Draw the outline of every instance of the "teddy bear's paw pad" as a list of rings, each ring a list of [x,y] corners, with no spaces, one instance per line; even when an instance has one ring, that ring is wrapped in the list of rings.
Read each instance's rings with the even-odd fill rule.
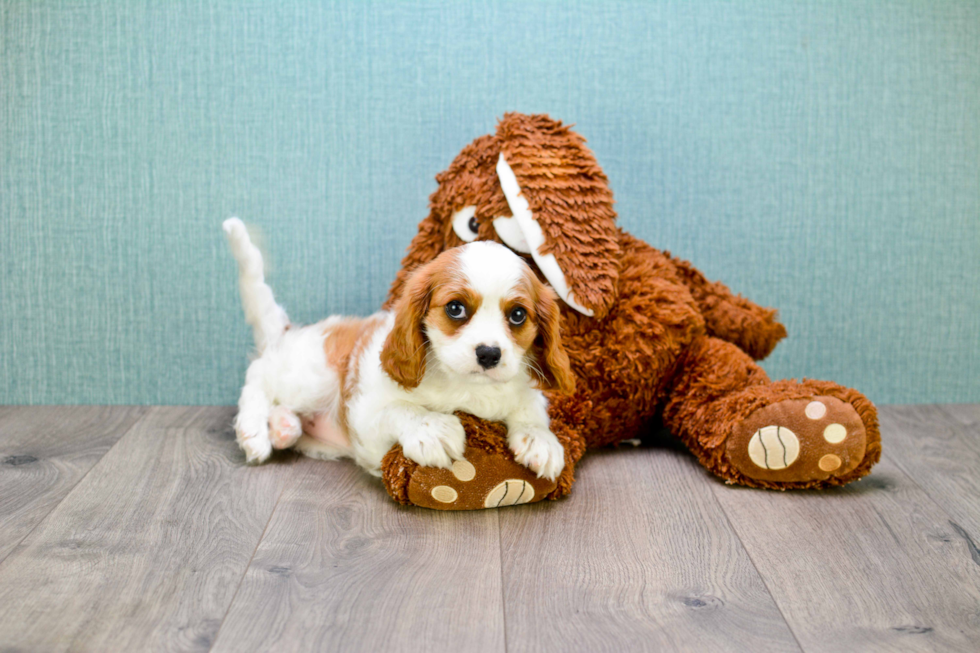
[[[535,489],[526,481],[515,479],[509,479],[497,485],[487,496],[484,502],[484,507],[489,508],[517,505],[530,502],[535,497]]]
[[[441,485],[434,488],[431,492],[433,498],[440,502],[449,504],[454,502],[458,499],[458,494],[452,487]]]
[[[787,428],[773,425],[762,428],[755,432],[749,442],[748,449],[749,457],[756,466],[771,470],[777,470],[786,468],[793,464],[798,458],[800,449],[799,440],[793,432]]]
[[[820,481],[848,473],[858,466],[864,457],[866,449],[866,429],[854,407],[834,397],[818,396],[806,399],[785,400],[755,411],[739,425],[727,444],[728,457],[736,469],[747,477],[761,481],[790,483]]]
[[[489,453],[479,448],[467,447],[463,460],[456,460],[450,469],[419,467],[413,473],[408,486],[408,498],[413,504],[423,507],[445,510],[466,510],[503,507],[535,502],[543,499],[556,488],[556,482],[538,478],[532,471],[514,461],[510,453]]]

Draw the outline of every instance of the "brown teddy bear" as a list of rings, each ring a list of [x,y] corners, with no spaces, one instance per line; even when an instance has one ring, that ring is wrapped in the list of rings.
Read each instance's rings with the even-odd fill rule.
[[[573,395],[549,394],[551,427],[566,449],[566,467],[556,482],[547,482],[513,461],[502,425],[460,414],[469,437],[465,461],[458,461],[451,470],[421,467],[403,456],[398,445],[384,458],[383,475],[386,488],[396,501],[441,509],[468,509],[509,505],[565,496],[572,487],[575,465],[587,449],[636,438],[658,419],[685,443],[706,468],[729,483],[772,489],[823,488],[841,485],[864,476],[879,459],[881,448],[875,406],[859,392],[827,381],[771,381],[755,361],[766,357],[786,334],[773,309],[762,308],[705,277],[689,263],[655,249],[618,228],[608,180],[580,135],[546,115],[505,114],[495,133],[475,139],[438,177],[429,215],[421,223],[389,294],[388,307],[398,299],[410,272],[445,250],[476,239],[498,241],[521,253],[562,298],[562,338],[576,379]]]

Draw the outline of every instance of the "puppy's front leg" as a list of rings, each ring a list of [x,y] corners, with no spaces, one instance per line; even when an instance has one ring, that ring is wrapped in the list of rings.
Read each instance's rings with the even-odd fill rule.
[[[261,358],[251,362],[246,374],[246,382],[242,390],[239,402],[239,410],[235,420],[236,440],[246,455],[246,462],[250,464],[259,464],[268,459],[272,451],[268,425],[271,403],[263,390],[262,377],[265,365]]]
[[[465,431],[460,421],[455,415],[434,412],[414,404],[399,401],[389,404],[383,409],[381,419],[381,430],[387,433],[401,444],[405,456],[421,465],[431,467],[450,468],[454,460],[462,459],[465,448]]]
[[[504,420],[508,428],[508,444],[517,462],[536,472],[538,477],[554,481],[565,467],[565,451],[555,435],[550,430],[549,425],[550,421],[547,410],[547,401],[542,393],[535,391],[530,393],[518,409]]]

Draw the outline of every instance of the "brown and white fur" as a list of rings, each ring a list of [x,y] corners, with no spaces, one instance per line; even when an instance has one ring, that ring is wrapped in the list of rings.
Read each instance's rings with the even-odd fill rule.
[[[379,477],[382,459],[397,442],[408,458],[424,466],[448,468],[465,454],[465,432],[454,411],[464,411],[485,419],[506,423],[509,443],[517,461],[544,478],[555,479],[564,468],[564,450],[550,429],[544,390],[572,391],[573,380],[559,334],[560,311],[555,293],[538,279],[521,258],[496,242],[477,242],[446,251],[411,275],[399,304],[366,318],[331,317],[310,326],[293,327],[265,281],[262,258],[241,221],[233,217],[222,224],[239,267],[240,289],[246,320],[253,328],[258,357],[248,367],[235,424],[237,439],[249,462],[262,463],[273,451],[293,446],[310,457],[324,458],[352,457],[362,468]]]

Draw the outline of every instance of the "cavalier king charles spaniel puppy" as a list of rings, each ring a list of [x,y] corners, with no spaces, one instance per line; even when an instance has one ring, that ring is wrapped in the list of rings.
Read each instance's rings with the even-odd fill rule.
[[[362,318],[334,316],[309,326],[291,326],[285,311],[275,302],[271,288],[265,283],[262,258],[241,221],[233,217],[222,224],[239,267],[240,292],[247,322],[252,325],[258,356],[248,367],[235,422],[236,437],[249,462],[263,463],[274,449],[294,447],[313,458],[351,457],[368,472],[380,476],[381,460],[397,441],[405,456],[424,466],[448,468],[465,454],[465,432],[454,411],[463,411],[484,419],[504,422],[508,430],[508,443],[518,462],[552,481],[564,468],[564,450],[550,429],[545,390],[572,391],[573,379],[559,336],[560,311],[555,292],[539,280],[521,257],[496,242],[474,242],[445,252],[413,272],[393,310]]]

